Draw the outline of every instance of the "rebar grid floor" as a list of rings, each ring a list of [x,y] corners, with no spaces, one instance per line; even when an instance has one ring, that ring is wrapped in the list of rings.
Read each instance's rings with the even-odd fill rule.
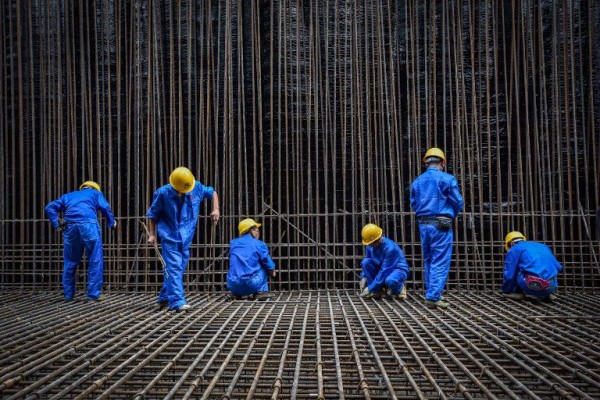
[[[411,292],[406,302],[390,298],[365,301],[352,292],[321,291],[317,292],[280,292],[270,301],[228,301],[224,295],[195,294],[187,298],[193,307],[187,314],[158,310],[153,294],[111,293],[104,302],[92,303],[80,299],[65,303],[58,292],[34,293],[3,292],[0,296],[0,398],[21,398],[306,398],[374,399],[457,398],[600,398],[600,295],[570,292],[551,304],[507,300],[494,293],[446,294],[452,305],[447,311],[426,308],[421,295]]]

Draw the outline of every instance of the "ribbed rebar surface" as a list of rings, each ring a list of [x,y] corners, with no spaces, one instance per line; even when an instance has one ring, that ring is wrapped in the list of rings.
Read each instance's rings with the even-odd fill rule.
[[[421,294],[410,293],[407,302],[389,298],[365,301],[349,291],[278,292],[271,301],[229,301],[222,295],[194,294],[189,299],[193,307],[189,313],[176,313],[158,309],[151,294],[111,293],[104,302],[92,303],[81,300],[65,303],[57,292],[37,293],[4,292],[0,296],[0,396],[4,398],[293,398],[362,398],[381,399],[404,398],[600,398],[600,345],[597,338],[600,325],[600,296],[583,293],[562,294],[553,304],[507,300],[494,293],[447,294],[452,307],[445,311],[425,307]]]

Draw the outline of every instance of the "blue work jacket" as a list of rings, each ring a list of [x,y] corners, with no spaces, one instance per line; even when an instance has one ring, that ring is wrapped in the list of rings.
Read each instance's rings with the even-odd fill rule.
[[[416,215],[420,217],[435,217],[439,215],[446,215],[452,218],[456,218],[463,208],[464,203],[456,179],[451,175],[439,170],[434,166],[429,166],[425,172],[415,179],[411,186],[410,195],[410,204]]]
[[[114,216],[106,199],[100,191],[90,188],[83,189],[65,194],[58,199],[51,202],[45,207],[45,213],[55,230],[58,226],[59,220],[59,213],[63,213],[63,218],[66,223],[75,223],[98,222],[97,212],[100,211],[106,219],[109,227],[113,227],[115,223]]]
[[[557,261],[549,247],[544,244],[528,241],[521,241],[509,249],[506,255],[504,274],[503,292],[510,293],[516,289],[518,276],[532,275],[545,280],[553,280],[562,269],[562,265]]]
[[[383,284],[383,282],[390,271],[394,269],[399,269],[403,271],[408,278],[410,270],[403,252],[398,245],[398,244],[384,236],[380,245],[376,247],[370,245],[366,246],[366,253],[365,258],[371,259],[374,265],[379,268],[377,275],[369,287],[371,291],[375,286]]]
[[[256,274],[262,268],[269,272],[275,270],[275,264],[271,258],[269,252],[267,245],[262,241],[251,236],[249,232],[242,236],[234,239],[230,243],[229,258],[230,264],[227,276],[227,280],[231,282],[237,282],[248,279]]]
[[[200,205],[203,200],[208,199],[212,199],[214,192],[213,187],[207,187],[196,181],[193,189],[189,192],[182,196],[169,184],[164,185],[155,191],[152,203],[146,214],[148,218],[157,221],[157,225],[158,235],[162,243],[181,243],[185,249],[190,245],[194,235],[198,219]]]

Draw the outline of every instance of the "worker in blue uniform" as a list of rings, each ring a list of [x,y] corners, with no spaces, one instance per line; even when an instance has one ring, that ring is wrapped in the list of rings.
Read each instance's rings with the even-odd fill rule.
[[[276,276],[275,264],[271,258],[266,244],[260,240],[260,224],[252,219],[248,218],[241,221],[238,226],[239,237],[234,239],[230,243],[229,258],[230,264],[227,276],[227,286],[234,298],[239,298],[247,296],[252,296],[259,300],[265,300],[269,298],[268,278]]]
[[[103,283],[103,255],[102,238],[97,214],[98,210],[103,214],[109,227],[115,229],[117,225],[109,204],[101,192],[101,188],[96,182],[86,181],[80,186],[79,190],[65,194],[58,199],[51,202],[45,207],[45,212],[54,229],[64,232],[64,267],[62,279],[64,299],[68,301],[72,300],[76,291],[75,274],[85,249],[88,259],[88,274],[87,299],[97,301],[102,299],[101,294]],[[62,212],[64,218],[59,221],[59,216]]]
[[[169,182],[155,191],[152,203],[147,212],[149,236],[148,244],[157,244],[157,230],[162,249],[161,253],[166,265],[166,273],[164,273],[164,282],[157,299],[158,304],[162,308],[167,307],[172,310],[184,311],[190,308],[184,296],[183,277],[190,255],[190,246],[195,232],[199,214],[200,205],[204,199],[212,199],[212,210],[210,214],[213,224],[217,224],[220,216],[218,195],[214,188],[205,186],[196,180],[190,170],[184,167],[177,167],[170,175]]]
[[[374,224],[368,224],[363,227],[361,235],[363,244],[366,246],[366,253],[365,257],[361,262],[362,271],[360,275],[360,283],[361,297],[368,298],[377,298],[381,296],[383,290],[387,290],[389,294],[400,299],[407,298],[405,282],[410,272],[409,267],[403,252],[395,242],[383,236],[383,230],[378,226]]]
[[[558,287],[557,278],[558,273],[562,271],[562,265],[557,261],[549,247],[545,244],[528,241],[521,232],[515,231],[508,233],[505,239],[505,248],[507,252],[505,263],[503,284],[502,289],[505,297],[516,299],[521,299],[525,295],[549,301],[554,299],[554,293]]]
[[[423,161],[427,168],[425,172],[415,179],[411,186],[410,195],[410,204],[416,215],[420,233],[424,263],[424,279],[426,291],[426,304],[435,307],[446,308],[450,305],[442,299],[442,293],[445,286],[451,263],[453,238],[452,222],[462,210],[464,204],[455,177],[443,171],[446,159],[442,150],[438,148],[431,148],[425,154]]]

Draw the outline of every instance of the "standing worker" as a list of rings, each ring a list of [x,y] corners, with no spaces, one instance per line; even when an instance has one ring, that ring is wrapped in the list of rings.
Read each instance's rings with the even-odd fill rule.
[[[562,271],[562,265],[557,261],[549,247],[544,244],[528,241],[521,232],[514,231],[507,234],[505,241],[505,248],[507,252],[505,263],[503,285],[502,290],[505,297],[516,299],[522,299],[526,295],[548,301],[552,301],[554,297],[553,293],[558,289],[557,274]]]
[[[383,289],[387,289],[391,295],[400,299],[406,299],[406,289],[405,282],[410,272],[409,266],[401,249],[395,242],[383,236],[383,230],[378,226],[374,224],[368,224],[363,227],[361,235],[363,244],[366,246],[366,254],[361,263],[362,271],[360,277],[360,283],[361,297],[371,298],[380,296]]]
[[[64,267],[62,279],[65,300],[69,301],[73,299],[76,289],[75,274],[82,257],[85,248],[88,259],[88,276],[87,299],[95,301],[102,300],[101,294],[103,282],[103,252],[101,232],[98,220],[97,212],[101,210],[110,228],[115,229],[117,225],[109,204],[101,192],[101,188],[96,182],[87,181],[80,185],[79,190],[65,194],[58,199],[51,202],[45,207],[45,212],[53,227],[58,231],[64,231]],[[63,213],[63,220],[59,220],[59,213]]]
[[[425,154],[423,161],[427,168],[425,172],[415,179],[411,186],[410,197],[411,206],[416,215],[419,225],[424,263],[424,276],[426,292],[426,304],[435,307],[446,308],[450,305],[442,299],[442,292],[445,286],[451,263],[453,238],[452,222],[462,210],[464,203],[455,178],[450,174],[443,172],[446,160],[443,151],[438,148],[431,148]]]
[[[162,256],[166,265],[166,274],[164,274],[164,282],[157,299],[159,306],[178,311],[184,311],[190,308],[184,296],[183,277],[190,255],[190,246],[196,229],[201,201],[212,198],[212,210],[210,214],[213,224],[217,225],[219,218],[219,204],[217,192],[211,187],[207,187],[195,180],[191,171],[184,167],[177,167],[170,175],[169,182],[155,191],[152,203],[147,212],[149,236],[148,244],[157,244],[156,229],[158,224],[158,236],[162,245]]]
[[[259,300],[265,300],[269,298],[268,277],[276,277],[275,264],[269,254],[268,246],[260,239],[260,224],[250,218],[241,221],[238,226],[239,236],[231,241],[229,255],[230,266],[227,276],[227,286],[231,292],[234,298],[240,298],[244,296],[252,296]]]

